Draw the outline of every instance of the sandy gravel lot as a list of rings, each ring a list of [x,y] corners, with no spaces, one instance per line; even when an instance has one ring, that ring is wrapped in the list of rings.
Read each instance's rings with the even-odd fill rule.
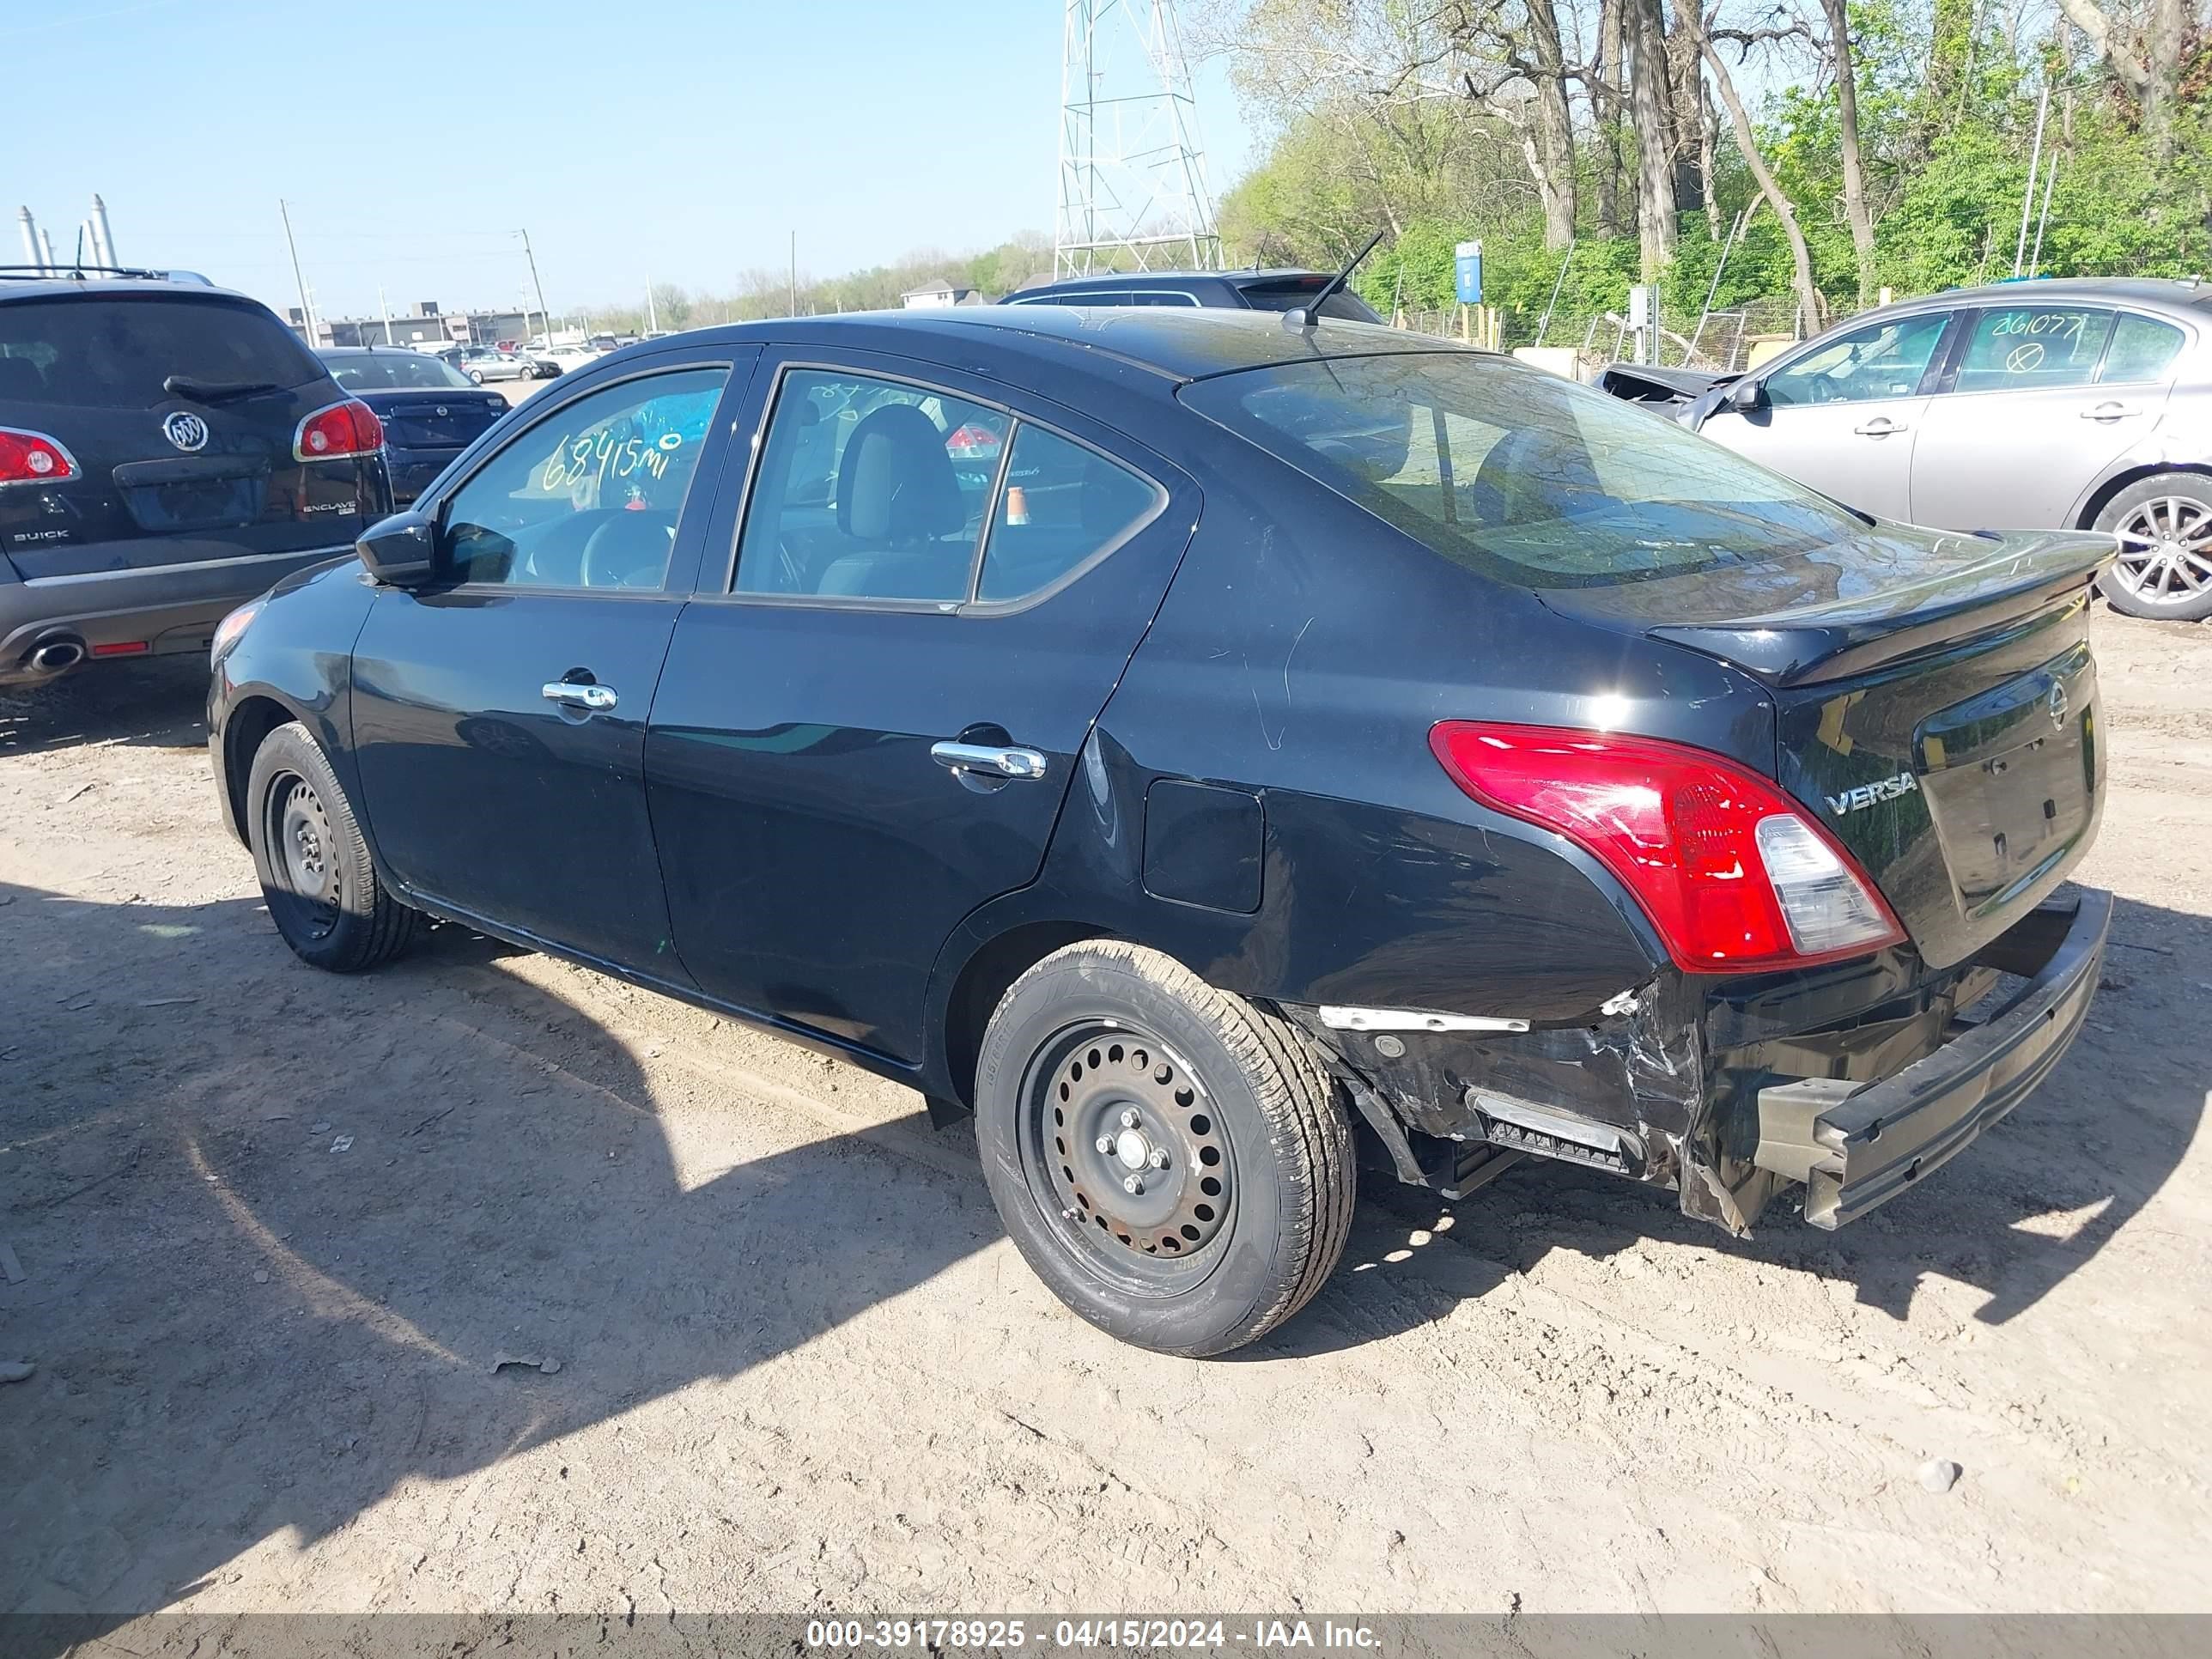
[[[393,969],[348,981],[299,965],[269,928],[244,854],[217,826],[198,722],[199,664],[118,672],[0,701],[0,1357],[37,1365],[0,1393],[0,1608],[125,1616],[159,1608],[660,1614],[720,1609],[2065,1610],[2212,1609],[2212,1155],[2202,1130],[2212,1077],[2212,630],[2099,616],[2113,789],[2087,878],[2118,892],[2114,945],[2092,1026],[2048,1087],[1933,1182],[1833,1236],[1778,1218],[1745,1243],[1684,1220],[1666,1197],[1583,1172],[1525,1164],[1456,1206],[1370,1187],[1346,1263],[1316,1303],[1278,1336],[1229,1361],[1176,1362],[1116,1345],[1061,1310],[1002,1237],[964,1133],[932,1134],[913,1096],[793,1048],[568,966],[446,930]],[[1931,1457],[1965,1469],[1942,1496],[1915,1478]],[[558,1360],[558,1370],[492,1369],[501,1354]]]

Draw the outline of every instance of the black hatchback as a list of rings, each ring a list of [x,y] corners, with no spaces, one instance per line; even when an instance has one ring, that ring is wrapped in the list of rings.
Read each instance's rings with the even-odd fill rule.
[[[374,410],[382,424],[395,505],[404,506],[416,499],[449,463],[508,410],[508,401],[498,392],[484,390],[442,357],[404,347],[326,348],[319,355],[339,387]]]
[[[222,615],[289,571],[346,553],[364,527],[391,509],[380,422],[365,404],[345,395],[319,362],[267,307],[243,295],[149,273],[118,278],[0,279],[0,684],[46,682],[92,660],[204,652]]]
[[[1155,1349],[1212,1354],[1254,1340],[1313,1295],[1344,1248],[1359,1148],[1406,1180],[1460,1196],[1520,1159],[1554,1160],[1673,1192],[1683,1211],[1741,1235],[1785,1194],[1832,1228],[1919,1184],[2020,1102],[2061,1058],[2095,990],[2111,900],[2063,886],[2097,830],[2106,747],[2086,617],[2108,537],[1938,535],[1864,519],[1641,410],[1503,358],[1367,326],[1215,310],[999,308],[709,329],[618,353],[561,382],[478,441],[416,507],[365,536],[359,562],[291,580],[225,624],[210,696],[210,748],[222,811],[252,853],[274,925],[300,957],[335,972],[373,967],[444,917],[759,1024],[915,1085],[939,1119],[972,1110],[987,1182],[1025,1259],[1084,1317]]]

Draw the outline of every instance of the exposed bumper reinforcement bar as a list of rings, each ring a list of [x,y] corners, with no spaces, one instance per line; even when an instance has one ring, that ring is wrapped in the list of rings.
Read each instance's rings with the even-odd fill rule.
[[[2080,1028],[2097,986],[2112,906],[2109,893],[2088,890],[2047,902],[1999,941],[1990,963],[2029,978],[2024,988],[1926,1057],[1887,1079],[1871,1083],[1812,1079],[1766,1087],[1759,1092],[1758,1166],[1805,1183],[1804,1217],[1814,1226],[1832,1230],[1887,1201],[1952,1158],[2023,1100],[2056,1066]],[[2029,946],[2040,940],[2052,946],[2039,963]]]

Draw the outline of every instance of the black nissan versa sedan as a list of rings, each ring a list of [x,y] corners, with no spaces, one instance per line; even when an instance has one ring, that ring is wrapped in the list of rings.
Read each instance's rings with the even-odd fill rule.
[[[939,1117],[969,1109],[1004,1224],[1034,1269],[1084,1317],[1148,1347],[1207,1355],[1253,1340],[1315,1293],[1345,1244],[1358,1139],[1407,1180],[1462,1194],[1516,1158],[1555,1158],[1673,1190],[1684,1210],[1741,1234],[1786,1194],[1832,1228],[1911,1188],[2018,1103],[2058,1061],[2095,988],[2110,899],[2062,885],[2096,831],[2105,767],[2086,604],[2109,537],[1939,535],[1867,520],[1632,407],[1501,358],[1369,326],[1223,310],[999,308],[741,325],[629,349],[571,376],[480,440],[411,513],[226,620],[216,646],[210,744],[223,811],[252,852],[277,931],[307,962],[339,972],[373,967],[445,917],[819,1044],[921,1090]]]
[[[193,278],[138,270],[106,277],[0,273],[0,684],[48,682],[88,662],[205,651],[220,617],[289,572],[341,556],[391,505],[380,425],[264,305]]]
[[[401,507],[410,503],[469,444],[508,410],[505,397],[477,385],[442,358],[406,347],[327,348],[319,354],[337,385],[374,411],[382,426],[394,502]]]

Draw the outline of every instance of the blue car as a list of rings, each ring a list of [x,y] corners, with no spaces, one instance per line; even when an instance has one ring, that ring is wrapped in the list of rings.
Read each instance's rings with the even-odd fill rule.
[[[450,462],[509,409],[505,397],[475,384],[442,358],[402,346],[326,349],[319,355],[339,387],[373,410],[383,425],[394,499],[402,507],[416,500]]]

